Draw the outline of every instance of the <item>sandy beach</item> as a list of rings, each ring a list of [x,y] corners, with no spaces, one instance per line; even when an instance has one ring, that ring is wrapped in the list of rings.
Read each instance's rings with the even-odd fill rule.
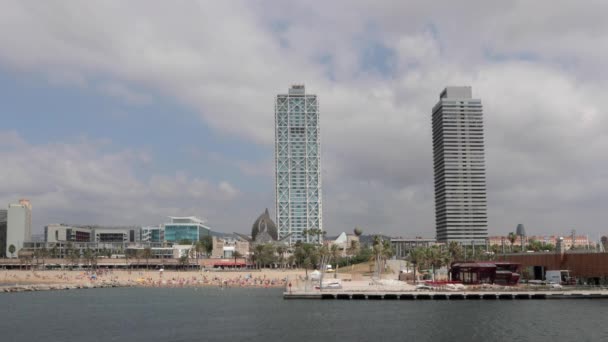
[[[295,279],[304,275],[305,270],[277,270],[263,269],[265,270],[235,271],[210,271],[206,272],[196,271],[176,271],[116,270],[79,271],[59,270],[34,271],[28,270],[0,270],[0,286],[28,285],[45,284],[61,284],[83,286],[98,284],[114,284],[118,286],[165,287],[223,286],[228,287],[285,287],[287,279]]]

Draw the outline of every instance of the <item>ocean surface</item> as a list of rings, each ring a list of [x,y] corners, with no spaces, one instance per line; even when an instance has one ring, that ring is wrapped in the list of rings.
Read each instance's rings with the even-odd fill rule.
[[[23,341],[51,342],[56,341],[126,341],[130,342],[143,341],[251,341],[345,341],[567,341],[608,341],[608,300],[542,300],[480,301],[359,301],[283,300],[279,289],[161,288],[112,288],[98,289],[0,294],[0,342]]]

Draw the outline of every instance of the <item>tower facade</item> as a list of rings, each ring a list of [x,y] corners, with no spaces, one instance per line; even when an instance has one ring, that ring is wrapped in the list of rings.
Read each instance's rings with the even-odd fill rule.
[[[436,224],[436,237],[439,242],[449,242],[454,241],[465,244],[484,244],[487,237],[487,208],[482,104],[481,100],[472,98],[472,87],[447,87],[441,92],[439,102],[433,107],[432,116]]]
[[[18,204],[9,204],[7,212],[7,222],[6,245],[6,255],[11,257],[16,256],[19,251],[23,247],[23,243],[31,241],[32,215],[32,208],[31,203],[27,200],[21,199]],[[15,251],[14,253],[10,253],[10,247],[14,245]]]
[[[279,240],[292,233],[288,240],[291,244],[298,241],[307,242],[319,242],[322,237],[318,234],[305,234],[306,231],[322,231],[322,206],[321,183],[320,136],[319,115],[317,95],[306,94],[304,85],[293,85],[286,94],[277,95],[275,105],[275,165],[276,195],[276,211]]]

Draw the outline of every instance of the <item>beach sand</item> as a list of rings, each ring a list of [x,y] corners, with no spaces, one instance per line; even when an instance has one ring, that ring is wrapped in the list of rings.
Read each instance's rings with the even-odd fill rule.
[[[0,286],[47,284],[87,285],[99,283],[110,283],[122,286],[162,287],[222,286],[233,287],[286,287],[286,279],[295,279],[304,275],[305,270],[287,270],[263,269],[265,270],[235,271],[165,271],[161,272],[157,270],[104,270],[92,271],[47,270],[43,271],[21,270],[0,270]]]

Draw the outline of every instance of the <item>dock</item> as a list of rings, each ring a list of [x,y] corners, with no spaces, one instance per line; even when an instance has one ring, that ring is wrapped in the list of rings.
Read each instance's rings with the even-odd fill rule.
[[[298,299],[335,300],[528,300],[551,299],[608,299],[608,290],[586,290],[584,291],[420,291],[398,292],[350,292],[328,291],[302,292],[298,291],[290,292],[284,292],[283,297],[290,300]]]

